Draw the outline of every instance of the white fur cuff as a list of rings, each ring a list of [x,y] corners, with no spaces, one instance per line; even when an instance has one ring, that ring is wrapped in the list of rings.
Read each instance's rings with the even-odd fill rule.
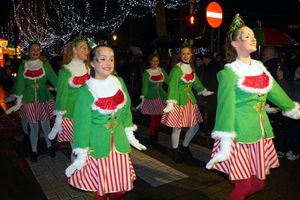
[[[166,103],[171,103],[176,104],[177,102],[177,100],[166,100]]]
[[[238,135],[234,132],[228,132],[218,131],[214,131],[211,135],[213,139],[214,139],[222,141],[224,139],[230,139],[232,140]]]
[[[53,113],[53,115],[63,115],[67,112],[66,111],[62,111],[54,110]]]
[[[133,132],[137,130],[137,126],[135,124],[131,127],[129,127],[125,128],[125,132],[133,131],[131,132]]]
[[[289,117],[293,119],[299,119],[300,117],[300,109],[299,111],[300,106],[298,102],[294,102],[295,106],[292,110],[288,111],[283,111],[282,114],[287,117]]]

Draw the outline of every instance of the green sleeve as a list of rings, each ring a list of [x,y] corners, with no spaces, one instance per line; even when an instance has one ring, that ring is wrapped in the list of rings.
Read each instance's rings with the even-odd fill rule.
[[[294,104],[293,102],[283,89],[281,88],[277,82],[273,79],[273,85],[272,89],[268,94],[267,99],[269,100],[284,111],[289,111],[293,109],[295,105]]]
[[[69,89],[68,84],[68,80],[70,77],[70,73],[64,68],[63,68],[59,70],[58,75],[58,82],[57,87],[56,102],[55,109],[59,111],[65,111],[68,99],[68,91]]]
[[[217,77],[219,84],[217,95],[217,99],[218,105],[217,103],[216,119],[215,126],[213,131],[234,132],[235,128],[234,124],[235,118],[235,113],[236,95],[235,91],[236,87],[236,80],[237,80],[234,76],[233,72],[228,68],[226,68],[217,73]]]
[[[24,64],[21,64],[19,67],[16,79],[15,80],[16,84],[15,91],[15,95],[19,96],[24,95],[25,89],[25,80],[23,75],[25,68]]]
[[[196,74],[197,73],[194,73],[195,77],[195,80],[193,84],[193,88],[195,89],[197,93],[203,91],[205,88]]]
[[[164,83],[167,85],[169,85],[169,77],[165,70],[162,68],[161,67],[162,71],[163,75],[164,73]]]
[[[92,97],[91,96],[90,92],[89,92],[86,84],[85,84],[80,88],[78,89],[77,100],[75,106],[74,112],[73,131],[74,142],[75,148],[85,148],[90,146],[89,141],[90,141],[91,131],[91,117],[92,113],[91,106],[91,101],[88,99]]]
[[[143,74],[142,85],[142,89],[141,96],[145,96],[144,97],[148,94],[148,89],[149,85],[148,87],[149,79],[150,75],[149,74],[146,70]]]
[[[43,66],[45,67],[46,71],[47,78],[53,86],[53,87],[57,87],[57,81],[58,79],[56,74],[52,67],[47,61],[43,61]]]
[[[180,78],[181,78],[182,74],[180,67],[176,65],[171,71],[170,74],[169,79],[168,96],[168,100],[177,100],[179,96],[178,90]]]
[[[131,100],[127,90],[127,88],[122,78],[118,78],[121,83],[122,87],[123,90],[126,96],[127,100],[127,101],[124,107],[124,114],[122,115],[122,119],[124,119],[123,122],[124,127],[126,128],[131,127],[133,126],[132,113],[130,109],[131,105]]]

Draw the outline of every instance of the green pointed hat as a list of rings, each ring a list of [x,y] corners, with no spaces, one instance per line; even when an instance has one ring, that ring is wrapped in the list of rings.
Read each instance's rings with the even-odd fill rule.
[[[97,46],[96,42],[95,44],[94,35],[93,37],[89,37],[88,39],[88,43],[91,48],[93,48]]]
[[[183,47],[187,47],[191,48],[191,45],[187,42],[187,38],[180,47],[180,49],[185,48]]]
[[[155,51],[151,56],[151,57],[155,56],[159,56],[158,52],[157,51],[156,49]]]

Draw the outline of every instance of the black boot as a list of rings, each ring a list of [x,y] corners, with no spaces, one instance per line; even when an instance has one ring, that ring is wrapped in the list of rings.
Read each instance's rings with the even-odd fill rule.
[[[154,130],[154,137],[156,141],[157,143],[158,141],[158,130]]]
[[[47,149],[47,153],[50,158],[54,158],[56,155],[55,150],[51,147],[50,147]]]
[[[177,147],[176,149],[172,149],[172,158],[175,163],[182,163],[183,162],[182,159],[179,154],[178,149]]]
[[[154,136],[156,135],[150,135],[149,139],[151,142],[155,142],[156,144],[157,140],[156,137]]]
[[[190,147],[185,147],[181,144],[178,149],[179,149],[179,151],[183,153],[186,157],[192,159],[193,157],[193,156],[189,148]]]
[[[30,157],[30,161],[34,163],[38,162],[37,161],[37,152],[32,152]]]

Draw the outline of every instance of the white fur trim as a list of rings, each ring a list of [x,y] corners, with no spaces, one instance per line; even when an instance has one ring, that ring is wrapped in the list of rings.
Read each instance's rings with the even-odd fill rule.
[[[161,68],[159,67],[155,70],[150,69],[152,68],[145,70],[149,73],[150,77],[149,75],[149,81],[155,83],[163,82],[165,77],[164,78],[164,74],[162,72]],[[157,76],[161,74],[163,77],[161,80],[155,81],[151,80],[152,75],[153,76]]]
[[[300,106],[298,102],[294,102],[295,106],[292,110],[288,111],[282,111],[282,114],[287,117],[289,117],[293,119],[299,119],[300,117],[300,109],[299,111]]]
[[[137,126],[135,124],[131,127],[129,127],[125,128],[125,132],[133,132],[137,130]]]
[[[166,103],[170,103],[177,104],[177,100],[166,100]]]
[[[25,69],[23,73],[23,77],[27,79],[34,80],[42,78],[46,74],[44,69],[43,66],[43,62],[41,60],[37,60],[37,65],[33,68],[35,69],[30,69],[30,66],[28,64],[31,62],[29,61],[25,62],[24,67]],[[30,77],[25,75],[28,69],[29,70],[36,71],[40,69],[42,69],[42,74],[36,77]]]
[[[88,153],[89,151],[89,147],[85,147],[87,148],[75,148],[73,151],[73,152],[75,155]]]
[[[53,115],[62,115],[66,114],[67,111],[66,110],[62,111],[54,110],[53,113]]]
[[[214,139],[222,141],[220,140],[224,139],[230,139],[232,140],[238,135],[234,132],[229,132],[219,131],[215,131],[211,133],[211,137]]]
[[[88,84],[88,89],[89,89],[91,93],[94,98],[94,101],[92,105],[91,106],[92,110],[97,110],[100,114],[107,115],[117,112],[117,110],[118,110],[124,107],[127,101],[127,98],[125,93],[122,88],[122,86],[118,79],[114,76],[109,76],[110,78],[109,83],[110,86],[114,86],[116,90],[117,89],[120,89],[124,96],[124,101],[120,104],[118,105],[116,109],[112,110],[108,110],[102,109],[94,105],[94,102],[98,100],[98,98],[103,98],[104,96],[100,96],[104,93],[101,92],[101,85],[100,88],[97,84],[97,80],[92,78],[86,81],[87,86]],[[109,90],[109,88],[104,88],[107,90]],[[114,91],[117,92],[117,91],[118,90]]]
[[[269,92],[272,89],[273,85],[273,80],[271,75],[267,70],[260,62],[255,60],[251,60],[251,65],[247,65],[243,63],[237,59],[237,60],[229,64],[226,64],[226,67],[229,67],[238,77],[237,87],[248,93],[252,93],[257,94],[255,93],[261,94],[265,94]],[[248,87],[242,84],[244,81],[246,76],[255,76],[260,75],[264,72],[269,78],[269,83],[267,87],[263,88],[256,88]]]

